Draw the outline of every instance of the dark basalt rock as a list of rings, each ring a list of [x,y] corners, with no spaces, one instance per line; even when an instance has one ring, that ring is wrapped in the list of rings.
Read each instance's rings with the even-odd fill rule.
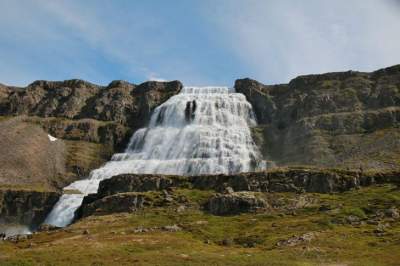
[[[179,176],[157,175],[146,174],[142,175],[136,174],[124,174],[116,176],[118,177],[104,180],[100,182],[99,188],[97,193],[98,197],[102,197],[118,193],[125,192],[136,192],[157,191],[161,191],[171,187],[181,186],[187,184],[188,180],[184,177]]]
[[[20,190],[0,190],[0,217],[2,222],[9,223],[27,224],[33,229],[42,223],[56,202],[58,201],[60,194],[56,192],[44,192]]]
[[[217,215],[233,215],[242,213],[247,212],[254,212],[260,209],[266,208],[268,204],[265,200],[259,197],[255,193],[249,192],[235,192],[228,194],[217,194],[209,199],[205,205],[205,209],[212,214]]]
[[[86,200],[76,212],[76,218],[81,218],[86,217],[92,215],[101,215],[113,213],[124,212],[132,212],[137,210],[143,208],[145,204],[150,202],[151,200],[146,197],[143,193],[137,193],[131,192],[129,193],[120,193],[91,201]]]

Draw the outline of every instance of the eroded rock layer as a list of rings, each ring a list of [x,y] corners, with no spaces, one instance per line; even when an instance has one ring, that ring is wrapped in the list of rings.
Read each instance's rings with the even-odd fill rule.
[[[265,85],[250,79],[240,79],[235,82],[236,91],[246,95],[248,101],[252,104],[258,120],[259,126],[253,129],[255,140],[262,149],[265,158],[275,162],[279,165],[307,165],[350,168],[379,169],[399,169],[400,162],[400,64],[370,73],[357,72],[353,71],[301,76],[294,79],[288,84],[274,85]]]

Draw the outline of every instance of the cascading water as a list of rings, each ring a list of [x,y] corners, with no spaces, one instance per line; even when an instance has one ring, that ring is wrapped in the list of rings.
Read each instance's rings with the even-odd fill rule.
[[[245,96],[225,87],[185,87],[180,94],[174,96],[155,109],[148,127],[136,131],[124,153],[115,154],[109,162],[102,167],[91,172],[88,179],[77,181],[66,187],[65,191],[79,191],[80,195],[64,193],[44,222],[58,226],[67,226],[72,220],[76,209],[80,206],[85,195],[97,192],[100,181],[122,173],[195,175],[208,174],[227,174],[252,171],[265,168],[264,164],[260,159],[259,152],[252,139],[249,126],[255,125],[256,123],[251,104],[245,100]]]

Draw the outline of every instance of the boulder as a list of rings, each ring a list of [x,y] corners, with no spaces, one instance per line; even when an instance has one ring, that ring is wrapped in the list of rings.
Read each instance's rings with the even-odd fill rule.
[[[92,215],[102,215],[121,212],[133,212],[144,207],[145,205],[150,203],[152,200],[142,193],[131,192],[129,193],[120,193],[116,194],[92,201],[92,202],[84,201],[76,213],[76,218],[80,218],[85,217]]]
[[[228,194],[217,194],[210,198],[205,205],[205,209],[211,213],[215,215],[233,215],[242,213],[247,212],[253,212],[262,209],[266,208],[268,205],[265,200],[261,198],[254,193],[250,192],[236,192]]]

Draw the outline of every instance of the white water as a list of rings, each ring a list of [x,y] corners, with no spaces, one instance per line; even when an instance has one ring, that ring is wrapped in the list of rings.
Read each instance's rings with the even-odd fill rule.
[[[213,174],[227,174],[252,171],[265,168],[252,139],[249,127],[256,124],[252,107],[243,94],[236,93],[225,87],[185,87],[181,93],[172,97],[166,102],[155,109],[148,127],[136,131],[132,137],[125,153],[115,154],[109,162],[102,167],[91,172],[88,179],[77,181],[68,186],[65,190],[78,190],[82,194],[64,194],[44,222],[58,226],[67,226],[72,220],[76,209],[80,206],[85,195],[97,192],[100,181],[122,173],[148,173],[190,175]]]

